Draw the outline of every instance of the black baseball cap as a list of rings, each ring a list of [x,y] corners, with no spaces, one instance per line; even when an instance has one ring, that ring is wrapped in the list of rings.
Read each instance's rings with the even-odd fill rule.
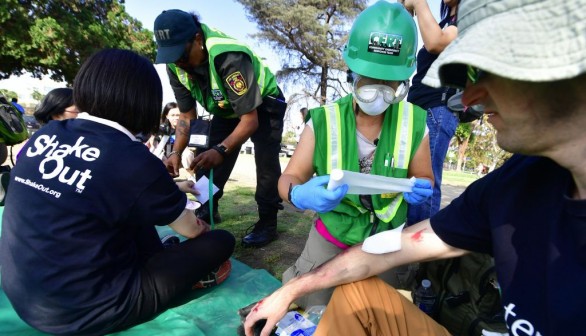
[[[173,63],[179,59],[184,52],[186,43],[192,39],[199,30],[195,23],[191,14],[177,9],[163,11],[156,19],[154,25],[154,33],[158,48],[155,63]]]

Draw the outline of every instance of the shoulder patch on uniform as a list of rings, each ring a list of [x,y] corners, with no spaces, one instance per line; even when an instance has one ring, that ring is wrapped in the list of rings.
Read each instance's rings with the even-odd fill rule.
[[[226,79],[227,84],[231,88],[233,92],[240,96],[246,93],[248,89],[246,82],[243,76],[240,71],[236,71],[228,76]]]

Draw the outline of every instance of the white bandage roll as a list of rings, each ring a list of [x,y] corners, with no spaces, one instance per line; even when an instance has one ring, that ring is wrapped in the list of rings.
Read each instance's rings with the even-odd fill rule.
[[[414,177],[410,179],[406,178],[395,178],[376,175],[365,174],[337,169],[333,169],[330,175],[330,179],[327,188],[328,190],[332,190],[341,185],[346,184],[349,186],[348,194],[371,195],[398,192],[411,192],[415,181]]]

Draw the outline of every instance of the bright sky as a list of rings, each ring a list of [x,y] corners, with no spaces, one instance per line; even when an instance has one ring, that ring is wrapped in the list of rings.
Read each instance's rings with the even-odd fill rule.
[[[279,70],[281,65],[277,54],[266,44],[260,44],[248,36],[257,31],[256,23],[249,21],[242,6],[234,0],[170,0],[166,1],[150,0],[125,0],[126,11],[132,16],[142,22],[144,28],[152,31],[155,18],[165,9],[178,9],[199,14],[201,21],[216,28],[233,37],[246,43],[261,57],[265,58],[265,62],[273,72]],[[47,78],[40,80],[26,76],[14,77],[0,81],[0,88],[8,89],[17,92],[21,103],[33,102],[31,95],[35,89],[43,93],[47,92],[57,87],[63,87],[64,83],[53,82]],[[160,75],[164,90],[163,103],[175,100],[164,69],[164,65],[157,65],[157,69]],[[438,15],[440,0],[428,0],[435,15]],[[378,0],[370,0],[371,5]],[[285,91],[286,96],[292,93]]]

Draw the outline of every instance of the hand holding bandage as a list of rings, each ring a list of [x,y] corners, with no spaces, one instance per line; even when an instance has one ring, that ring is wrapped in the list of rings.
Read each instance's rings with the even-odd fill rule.
[[[417,205],[422,203],[432,195],[433,189],[430,181],[426,179],[418,178],[415,181],[412,192],[404,192],[403,196],[405,200],[408,203],[412,205]]]
[[[291,203],[296,207],[302,210],[310,209],[320,213],[328,212],[334,209],[341,201],[348,191],[348,185],[344,184],[332,190],[329,190],[324,187],[328,184],[330,178],[329,175],[325,175],[314,177],[304,184],[294,186],[291,190],[290,197]]]

